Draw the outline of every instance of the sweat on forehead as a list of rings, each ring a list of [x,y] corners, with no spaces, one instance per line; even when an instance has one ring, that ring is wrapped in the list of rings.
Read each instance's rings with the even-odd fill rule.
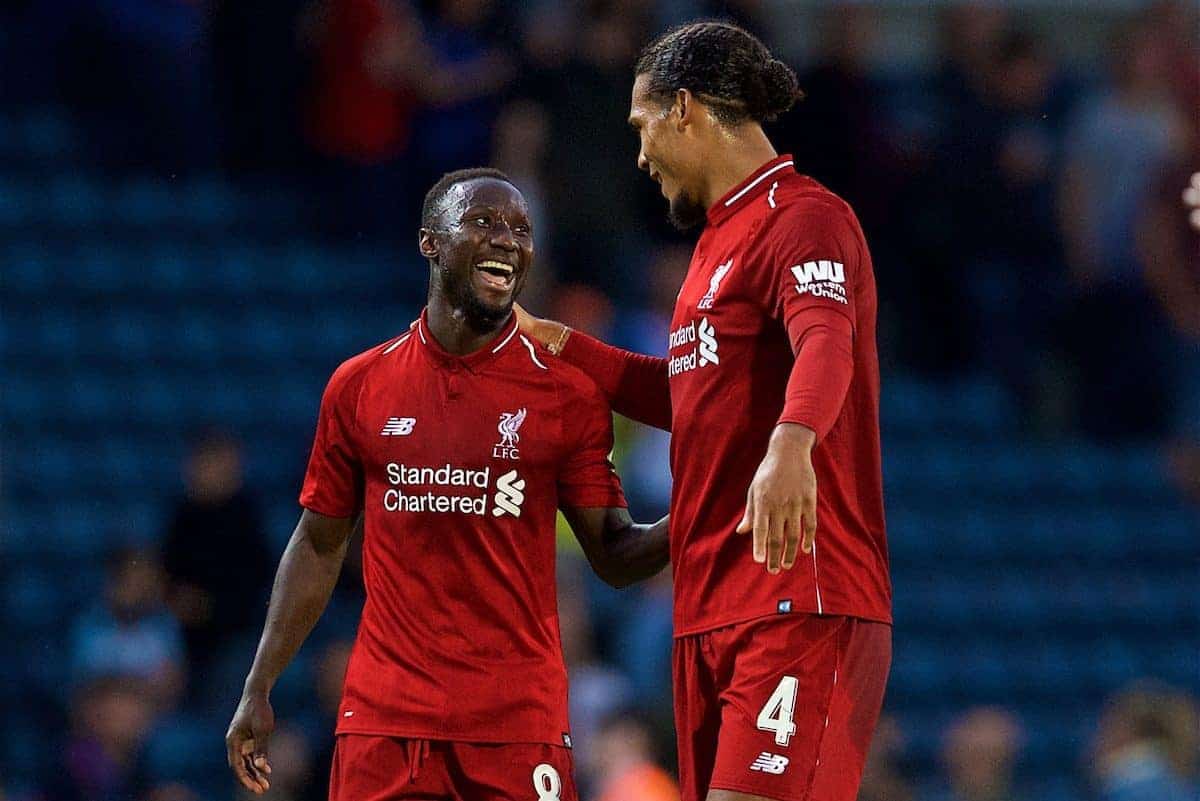
[[[427,228],[435,227],[447,210],[453,207],[459,206],[482,189],[493,186],[497,192],[514,192],[520,197],[519,191],[508,177],[501,171],[491,168],[471,168],[445,174],[426,194],[422,208],[421,226]],[[496,197],[489,192],[489,196]]]

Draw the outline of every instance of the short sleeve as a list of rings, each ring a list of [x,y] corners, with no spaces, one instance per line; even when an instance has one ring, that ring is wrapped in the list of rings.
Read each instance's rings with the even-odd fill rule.
[[[609,457],[614,443],[612,411],[597,387],[590,385],[584,390],[573,390],[580,395],[568,402],[564,423],[568,451],[557,480],[559,507],[600,507],[609,508],[627,506],[620,480]]]
[[[352,517],[362,508],[364,489],[363,471],[354,436],[354,413],[360,382],[355,380],[356,374],[346,364],[334,372],[322,398],[316,433],[300,497],[300,504],[309,510],[332,517]]]
[[[765,291],[770,314],[787,328],[794,348],[805,327],[802,317],[806,310],[821,308],[832,310],[844,315],[855,328],[855,289],[865,248],[861,232],[850,211],[834,203],[807,199],[782,207],[767,224],[762,237],[767,275],[772,283]]]

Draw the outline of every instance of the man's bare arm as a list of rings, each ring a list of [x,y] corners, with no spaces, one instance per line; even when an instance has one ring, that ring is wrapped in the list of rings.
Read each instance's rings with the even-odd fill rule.
[[[575,534],[596,574],[611,586],[622,588],[655,575],[667,565],[669,560],[668,527],[669,518],[665,516],[654,524],[639,524],[634,522],[625,508],[591,508],[564,508],[563,513]]]
[[[517,303],[514,307],[521,330],[536,339],[565,361],[583,369],[597,384],[608,400],[614,411],[638,422],[667,431],[671,431],[672,411],[668,379],[668,363],[666,359],[635,353],[611,346],[556,321],[533,317]]]
[[[267,745],[274,726],[274,716],[268,699],[271,688],[295,655],[326,607],[340,573],[349,542],[356,527],[356,518],[333,518],[305,509],[280,561],[275,578],[265,625],[252,666],[246,680],[242,697],[226,735],[228,761],[236,776],[247,789],[260,794],[268,789],[271,769],[267,757]]]

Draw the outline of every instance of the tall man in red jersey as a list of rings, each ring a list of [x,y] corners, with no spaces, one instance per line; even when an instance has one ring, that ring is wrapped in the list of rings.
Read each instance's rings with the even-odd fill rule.
[[[278,568],[264,632],[226,739],[230,765],[244,787],[261,794],[270,786],[266,743],[274,726],[268,691],[310,631],[329,599],[357,519],[363,519],[366,602],[345,682],[330,789],[331,801],[388,801],[407,798],[573,800],[566,674],[559,638],[555,575],[555,515],[561,507],[599,576],[618,586],[653,575],[667,562],[666,521],[643,527],[630,521],[619,481],[607,457],[612,445],[611,413],[597,387],[580,370],[549,355],[518,331],[512,307],[533,260],[532,231],[524,198],[501,172],[476,168],[447,175],[426,196],[418,244],[430,263],[429,305],[406,333],[346,361],[334,372],[322,400],[314,446],[300,498],[303,513]]]
[[[731,25],[703,21],[676,28],[646,47],[637,64],[629,121],[641,137],[638,165],[660,184],[678,228],[704,225],[674,310],[665,360],[624,352],[550,321],[523,317],[523,327],[597,380],[618,413],[672,431],[671,557],[675,573],[674,692],[683,800],[853,801],[882,700],[891,655],[891,618],[879,444],[875,282],[870,255],[855,215],[845,202],[793,168],[792,157],[777,154],[760,125],[788,109],[799,95],[794,74],[749,33]],[[751,546],[738,533],[753,532]]]

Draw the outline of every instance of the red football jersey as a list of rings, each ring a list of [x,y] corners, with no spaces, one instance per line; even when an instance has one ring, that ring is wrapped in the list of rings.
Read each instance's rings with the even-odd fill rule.
[[[814,612],[891,622],[891,596],[885,536],[878,413],[879,379],[876,340],[876,291],[871,258],[855,215],[846,203],[812,179],[795,173],[791,157],[784,155],[766,164],[711,207],[675,306],[667,362],[672,410],[671,464],[674,482],[671,506],[671,547],[675,576],[675,634],[686,635],[780,612]],[[784,409],[785,393],[801,335],[815,311],[845,315],[853,332],[853,375],[844,401],[829,432],[822,432],[813,453],[818,495],[816,547],[811,555],[799,554],[795,567],[773,576],[751,558],[751,537],[734,532],[746,506],[746,493]]]
[[[367,597],[346,677],[337,732],[476,742],[568,744],[567,679],[561,649],[556,600],[555,525],[557,507],[624,507],[621,485],[607,458],[612,446],[612,414],[595,384],[578,369],[553,358],[517,330],[515,316],[491,343],[467,357],[449,354],[432,338],[423,315],[405,335],[350,359],[337,368],[323,396],[314,446],[300,498],[303,507],[325,515],[348,518],[365,509],[364,575]]]

